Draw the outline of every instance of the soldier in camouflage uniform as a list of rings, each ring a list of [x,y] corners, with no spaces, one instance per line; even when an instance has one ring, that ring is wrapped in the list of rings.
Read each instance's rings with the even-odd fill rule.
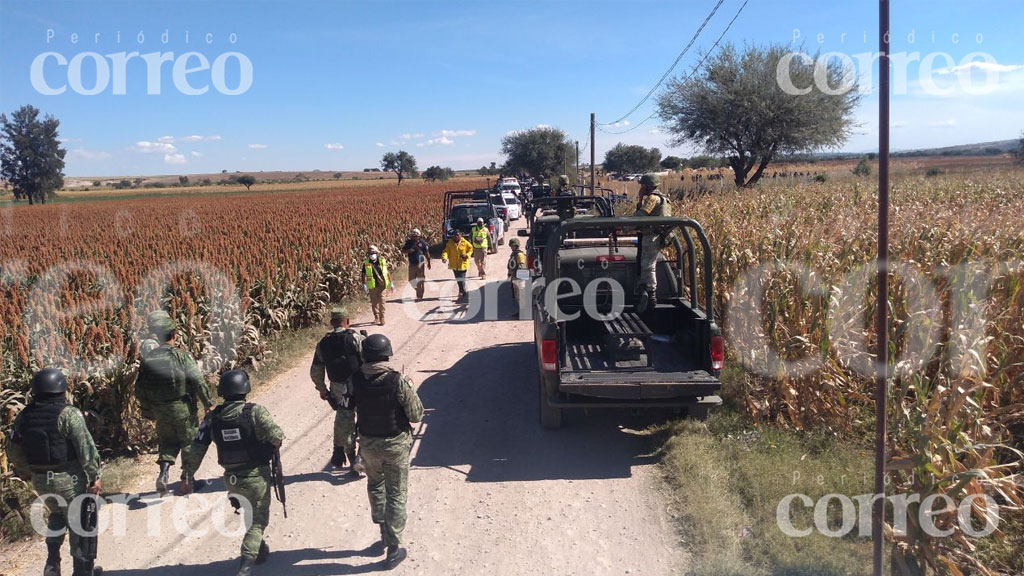
[[[66,402],[67,383],[63,374],[57,369],[44,369],[34,375],[32,385],[32,401],[23,409],[14,422],[11,440],[7,447],[14,470],[23,478],[30,477],[36,492],[43,498],[49,514],[48,528],[51,533],[60,533],[46,538],[48,553],[43,572],[44,576],[60,576],[60,552],[68,526],[69,505],[78,497],[86,492],[98,495],[101,490],[99,455],[81,412]],[[103,570],[94,566],[95,557],[87,557],[80,545],[84,538],[75,530],[70,530],[70,545],[74,568],[74,576],[93,576]]]
[[[360,349],[364,336],[349,328],[350,317],[344,308],[335,308],[330,315],[332,329],[317,345],[310,369],[310,376],[321,398],[327,401],[336,412],[334,422],[334,447],[330,463],[339,468],[346,466],[346,457],[353,473],[360,476],[363,469],[362,458],[356,453],[355,414],[350,405],[350,378],[362,364]],[[329,389],[326,381],[329,377]]]
[[[223,373],[218,384],[218,392],[225,402],[207,414],[184,460],[189,479],[197,471],[205,456],[211,442],[216,443],[219,462],[224,469],[223,479],[230,497],[251,504],[240,508],[246,513],[247,531],[242,541],[240,566],[236,576],[251,576],[254,566],[265,562],[270,552],[269,546],[263,541],[263,534],[268,524],[272,489],[270,461],[284,440],[284,434],[274,422],[266,408],[244,401],[251,388],[248,375],[239,369]],[[186,495],[191,492],[191,485],[185,480],[181,492]]]
[[[554,196],[574,196],[575,194],[571,188],[570,188],[568,176],[566,175],[560,175],[558,178],[558,188]]]
[[[642,239],[640,262],[640,274],[638,290],[641,295],[636,309],[641,313],[648,309],[656,306],[656,296],[657,284],[656,269],[657,259],[662,247],[663,240],[660,236],[652,234],[645,234]],[[640,180],[640,193],[637,209],[634,215],[638,217],[647,216],[659,217],[663,216],[667,217],[672,215],[670,200],[659,191],[660,179],[656,174],[644,174]]]
[[[173,323],[168,315],[155,313],[149,316],[149,328],[162,344],[141,356],[139,372],[136,381],[136,395],[143,415],[154,419],[159,446],[158,462],[159,472],[156,481],[156,489],[162,496],[168,492],[168,472],[180,452],[186,452],[198,429],[198,402],[208,411],[212,404],[210,391],[196,363],[188,353],[174,345],[176,331]],[[182,471],[182,480],[186,479]]]
[[[410,452],[413,441],[411,423],[421,422],[423,406],[409,379],[389,366],[387,362],[392,355],[391,343],[385,335],[373,334],[365,339],[362,346],[364,365],[352,378],[352,389],[363,456],[365,460],[368,492],[373,522],[379,524],[382,544],[386,546],[386,568],[393,568],[405,559],[407,552],[400,545],[406,522],[406,509]]]

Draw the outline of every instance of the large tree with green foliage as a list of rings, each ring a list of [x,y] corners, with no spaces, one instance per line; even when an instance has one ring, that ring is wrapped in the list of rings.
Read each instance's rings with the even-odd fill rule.
[[[648,148],[638,145],[626,145],[619,142],[616,146],[606,152],[603,164],[604,170],[608,172],[627,173],[643,173],[657,171],[661,160],[661,151],[657,148]]]
[[[61,148],[58,136],[59,121],[49,114],[40,121],[38,109],[29,104],[14,111],[9,119],[5,113],[0,115],[0,176],[12,187],[15,199],[27,198],[30,204],[37,202],[45,204],[46,199],[53,196],[54,192],[64,184],[63,175],[65,149]]]
[[[256,183],[256,179],[253,175],[246,174],[237,178],[237,182],[245,186],[247,191]]]
[[[566,165],[568,159],[573,156],[572,144],[565,133],[557,128],[545,127],[539,127],[511,133],[503,137],[501,150],[508,158],[503,167],[505,173],[519,174],[523,173],[547,178],[567,172]]]
[[[853,113],[860,97],[855,86],[839,95],[827,94],[815,85],[815,61],[808,62],[798,57],[790,58],[795,49],[787,45],[773,44],[766,47],[748,45],[742,51],[729,44],[709,59],[701,74],[688,78],[671,80],[657,99],[658,115],[673,135],[672,145],[695,144],[711,154],[726,156],[733,170],[736,186],[750,186],[760,179],[765,168],[777,155],[817,151],[838,146],[846,141],[854,126]],[[843,84],[845,71],[838,62],[832,61],[822,68],[830,88],[836,89]],[[800,93],[787,93],[779,82],[788,70],[785,57],[788,61],[789,78]]]
[[[398,176],[398,184],[400,185],[404,177],[416,177],[418,168],[417,167],[415,158],[403,149],[396,153],[392,152],[385,153],[381,162],[381,166],[383,170],[393,172]]]
[[[454,174],[454,169],[447,167],[443,168],[437,165],[434,165],[425,170],[422,175],[424,180],[437,181],[437,180],[446,181],[450,179]]]
[[[678,170],[684,167],[685,163],[684,159],[682,158],[670,155],[661,160],[660,165],[663,168],[667,170]]]

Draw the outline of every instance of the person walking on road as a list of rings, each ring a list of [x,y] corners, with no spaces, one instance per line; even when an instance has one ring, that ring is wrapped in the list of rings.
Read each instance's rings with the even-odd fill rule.
[[[239,501],[247,531],[242,541],[240,563],[237,576],[251,576],[254,566],[265,562],[271,550],[263,540],[263,534],[268,525],[272,483],[270,462],[280,448],[285,437],[265,407],[244,401],[252,388],[247,372],[232,369],[221,376],[218,386],[218,392],[225,402],[207,414],[194,440],[185,465],[190,473],[194,473],[200,466],[211,443],[216,444],[219,464],[224,468],[223,480],[229,495]],[[191,493],[191,485],[186,482],[182,490],[183,495]]]
[[[158,461],[159,470],[156,482],[156,490],[162,496],[168,494],[169,470],[181,452],[183,461],[198,427],[198,403],[202,404],[205,410],[209,410],[213,404],[209,388],[195,360],[184,350],[175,345],[176,331],[174,323],[166,312],[159,310],[150,314],[148,318],[149,328],[160,344],[141,357],[139,370],[135,385],[136,396],[143,416],[155,421],[158,444]],[[188,480],[198,489],[205,485],[186,477],[183,469],[181,480]]]
[[[471,243],[464,239],[460,230],[455,230],[453,235],[448,241],[442,253],[442,260],[453,271],[458,287],[458,296],[457,301],[461,301],[465,299],[467,295],[466,286],[466,276],[470,266],[470,258],[474,253],[474,249]]]
[[[101,467],[99,454],[81,411],[66,402],[67,381],[63,373],[56,369],[48,368],[36,372],[32,380],[32,400],[14,419],[11,441],[7,446],[8,455],[15,471],[22,478],[30,478],[36,492],[44,503],[49,514],[47,527],[50,533],[46,536],[47,554],[43,572],[43,576],[61,576],[60,553],[66,533],[70,531],[70,547],[75,576],[92,576],[103,571],[95,565],[95,535],[89,536],[74,528],[75,522],[68,524],[69,512],[73,518],[76,513],[68,508],[77,498],[86,493],[97,495],[101,492]],[[92,545],[84,545],[87,538],[93,539]]]
[[[420,230],[414,228],[403,247],[403,252],[408,256],[408,279],[415,289],[416,296],[417,300],[422,300],[424,295],[425,285],[426,270],[431,268],[431,258],[429,252],[429,248],[421,236]]]
[[[657,284],[656,267],[658,256],[662,248],[663,240],[661,236],[652,234],[645,234],[642,239],[639,283],[638,290],[640,294],[637,309],[640,313],[657,305],[656,296]],[[672,215],[670,201],[659,191],[660,179],[656,174],[644,174],[640,180],[640,193],[635,217],[667,217]]]
[[[350,316],[344,308],[335,308],[330,314],[331,330],[317,344],[310,370],[310,376],[321,398],[327,401],[335,411],[333,438],[334,444],[331,460],[332,465],[340,469],[349,462],[351,474],[361,476],[363,469],[362,462],[356,451],[355,416],[351,406],[351,377],[362,365],[360,348],[364,337],[350,327]]]
[[[507,264],[508,270],[508,278],[511,283],[514,302],[516,307],[517,317],[519,317],[522,307],[521,298],[523,293],[526,289],[527,282],[526,278],[521,278],[524,271],[527,276],[529,275],[528,262],[525,252],[520,249],[521,243],[518,238],[512,238],[509,242],[511,253]]]
[[[420,422],[424,411],[421,401],[408,378],[387,364],[393,353],[389,339],[381,334],[372,334],[365,339],[362,346],[364,364],[353,377],[353,395],[366,467],[367,487],[373,522],[379,525],[382,545],[386,546],[385,566],[391,570],[407,557],[406,549],[401,546],[407,515],[408,477],[410,453],[413,440],[411,423]]]
[[[471,229],[471,238],[473,249],[473,258],[476,264],[480,279],[486,279],[486,258],[489,248],[489,231],[485,223],[483,218],[478,218],[475,225]]]
[[[370,297],[372,310],[375,318],[375,323],[380,326],[385,326],[385,314],[384,293],[385,289],[394,289],[391,279],[386,258],[381,254],[377,246],[371,245],[363,265],[362,277],[364,290]]]

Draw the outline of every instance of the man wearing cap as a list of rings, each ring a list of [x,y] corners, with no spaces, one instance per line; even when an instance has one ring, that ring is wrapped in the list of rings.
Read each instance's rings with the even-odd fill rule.
[[[365,292],[369,295],[376,324],[384,327],[385,319],[384,291],[393,287],[386,259],[375,245],[371,245],[368,250],[368,254],[363,264],[362,279]]]
[[[49,512],[47,527],[51,534],[45,538],[48,552],[43,572],[44,576],[61,576],[60,553],[66,532],[70,532],[70,547],[75,576],[90,576],[101,573],[102,569],[94,566],[95,557],[88,549],[95,551],[95,546],[80,546],[87,535],[68,527],[69,512],[74,519],[75,511],[69,509],[69,505],[86,492],[97,495],[101,490],[99,454],[81,411],[66,402],[67,380],[58,369],[49,368],[38,371],[32,378],[32,401],[16,416],[12,429],[11,441],[7,445],[7,453],[14,470],[22,479],[30,476],[34,488]]]
[[[520,298],[522,293],[526,288],[526,279],[520,277],[520,271],[528,271],[528,264],[526,254],[520,249],[521,243],[518,238],[512,238],[509,242],[511,253],[507,264],[508,270],[508,277],[512,287],[512,291],[518,317],[522,306]]]
[[[431,258],[429,252],[429,248],[421,236],[420,230],[414,227],[402,250],[408,256],[408,279],[415,289],[416,296],[417,300],[421,300],[424,295],[426,270],[431,267]]]
[[[139,370],[135,385],[135,390],[142,414],[155,420],[158,443],[158,460],[159,472],[156,481],[156,489],[162,496],[168,492],[168,473],[181,451],[184,458],[198,427],[198,402],[208,411],[213,404],[210,391],[198,366],[189,353],[175,345],[176,331],[173,321],[166,313],[154,313],[149,315],[149,329],[160,344],[141,357]],[[186,477],[183,469],[182,480],[193,480]]]
[[[474,254],[474,249],[471,243],[464,238],[461,231],[456,229],[451,237],[446,244],[442,256],[442,261],[447,264],[454,274],[458,288],[458,302],[466,298],[466,278],[467,272],[470,266],[470,257]]]
[[[658,256],[661,250],[663,241],[662,236],[651,234],[644,234],[642,239],[640,265],[640,273],[638,290],[640,294],[637,309],[640,313],[657,305],[656,296],[657,284],[656,267]],[[640,193],[635,217],[668,217],[672,215],[670,201],[659,191],[660,179],[657,174],[644,174],[640,180]]]
[[[332,330],[325,335],[317,344],[310,370],[310,376],[321,398],[329,403],[335,411],[333,439],[334,443],[331,462],[337,468],[343,468],[348,460],[352,474],[361,475],[363,468],[361,460],[356,451],[355,436],[355,415],[350,404],[351,393],[350,386],[351,377],[362,365],[360,348],[364,337],[349,327],[350,321],[347,311],[342,308],[334,308],[331,313],[330,318]]]
[[[473,257],[481,279],[486,279],[486,274],[485,261],[489,246],[489,231],[485,223],[483,218],[478,218],[475,224],[471,229],[471,240],[473,248]]]

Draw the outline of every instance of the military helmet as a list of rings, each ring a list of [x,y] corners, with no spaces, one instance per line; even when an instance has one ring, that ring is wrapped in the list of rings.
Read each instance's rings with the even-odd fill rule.
[[[508,243],[510,247],[518,247],[522,244],[518,238],[511,238]]]
[[[569,184],[569,180],[567,175],[560,175],[558,178],[558,182],[560,186],[567,185]]]
[[[248,374],[244,371],[240,370],[231,370],[222,374],[219,381],[217,391],[220,396],[226,398],[233,396],[246,396],[251,390],[251,386]]]
[[[150,313],[147,318],[147,324],[151,332],[160,335],[164,335],[175,330],[174,322],[166,311],[162,310],[157,310]]]
[[[61,394],[67,392],[67,381],[65,376],[60,370],[53,368],[46,368],[35,373],[32,379],[32,390],[33,394]]]
[[[657,188],[660,184],[660,177],[656,174],[652,174],[648,173],[643,175],[640,180],[640,186],[648,186],[652,188]]]
[[[365,339],[362,344],[362,354],[365,361],[373,362],[374,361],[387,361],[393,354],[392,346],[390,341],[384,334],[372,334]]]

